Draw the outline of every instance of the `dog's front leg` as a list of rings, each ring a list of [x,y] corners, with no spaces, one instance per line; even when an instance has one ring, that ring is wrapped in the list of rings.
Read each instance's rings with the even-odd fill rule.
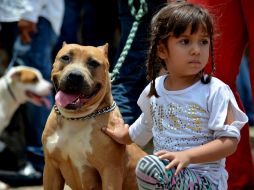
[[[123,178],[123,168],[118,168],[114,166],[110,167],[106,167],[101,176],[102,178],[102,189],[105,190],[122,190]]]
[[[63,190],[65,182],[61,174],[59,169],[55,168],[50,162],[46,162],[44,167],[43,180],[43,184],[44,190]]]

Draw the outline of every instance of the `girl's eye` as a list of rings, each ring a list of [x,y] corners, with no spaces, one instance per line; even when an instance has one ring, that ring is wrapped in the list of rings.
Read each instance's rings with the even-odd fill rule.
[[[189,44],[189,40],[187,39],[184,39],[180,40],[180,42],[182,45],[186,45]]]
[[[205,45],[209,44],[209,40],[205,39],[203,40],[201,40],[201,44],[204,45]]]
[[[64,55],[59,59],[64,63],[69,63],[70,61],[70,56],[68,55]]]
[[[39,81],[38,77],[33,77],[32,79],[32,83],[35,83]]]

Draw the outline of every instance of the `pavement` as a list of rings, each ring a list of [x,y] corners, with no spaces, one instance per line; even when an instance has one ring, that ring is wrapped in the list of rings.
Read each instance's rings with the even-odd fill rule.
[[[21,187],[13,188],[9,188],[6,190],[43,190],[43,187],[41,186],[30,186],[26,187]],[[72,189],[67,186],[65,186],[64,190],[70,190]]]
[[[22,187],[12,188],[8,188],[8,190],[43,190],[43,187],[41,186],[31,186],[27,187]],[[253,126],[251,127],[250,128],[250,136],[252,147],[252,154],[254,159],[254,126]],[[67,186],[65,186],[64,190],[72,190]]]

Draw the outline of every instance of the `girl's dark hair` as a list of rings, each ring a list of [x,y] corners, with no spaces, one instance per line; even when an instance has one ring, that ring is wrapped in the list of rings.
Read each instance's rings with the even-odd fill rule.
[[[205,75],[204,70],[200,72],[202,74],[201,81],[206,84],[209,83],[215,71],[213,41],[214,30],[213,25],[213,21],[207,10],[198,5],[185,2],[177,2],[173,3],[170,3],[161,9],[153,18],[151,24],[151,33],[150,48],[148,52],[147,71],[147,79],[151,82],[151,86],[150,91],[148,95],[150,97],[154,95],[155,97],[159,97],[155,88],[155,80],[159,73],[161,68],[166,66],[165,62],[157,56],[157,48],[159,44],[165,42],[169,36],[179,37],[190,25],[191,27],[191,35],[198,31],[200,24],[205,30],[210,38],[210,53],[212,66],[212,70],[211,74]]]

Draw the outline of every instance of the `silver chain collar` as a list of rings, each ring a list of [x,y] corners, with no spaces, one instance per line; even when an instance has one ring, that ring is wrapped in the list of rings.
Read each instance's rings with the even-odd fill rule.
[[[99,115],[110,112],[114,110],[116,106],[116,103],[113,101],[112,105],[107,107],[105,107],[90,114],[82,117],[75,118],[67,117],[63,116],[56,105],[54,105],[54,109],[57,115],[58,115],[67,120],[84,120],[88,119],[93,118]]]

